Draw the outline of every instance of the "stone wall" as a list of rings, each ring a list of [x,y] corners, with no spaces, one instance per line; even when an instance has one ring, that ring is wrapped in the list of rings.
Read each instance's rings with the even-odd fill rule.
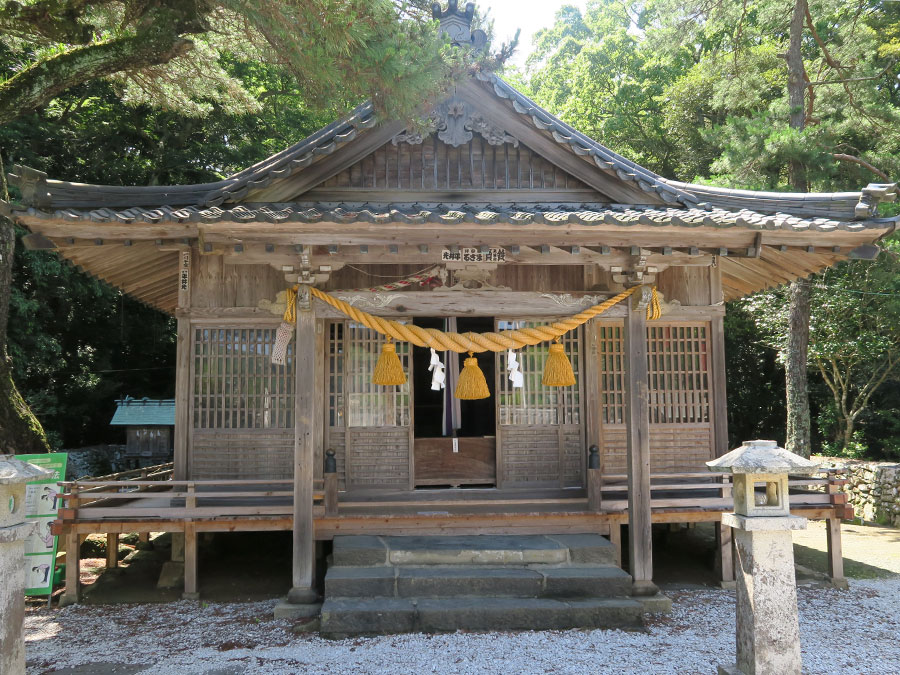
[[[833,458],[824,458],[824,466],[842,468],[846,470],[849,482],[845,487],[849,502],[854,508],[855,516],[869,522],[900,527],[900,464],[896,463],[874,462]]]
[[[69,454],[66,475],[67,480],[74,480],[86,477],[104,475],[128,469],[124,460],[125,445],[99,445],[73,449],[63,450]]]

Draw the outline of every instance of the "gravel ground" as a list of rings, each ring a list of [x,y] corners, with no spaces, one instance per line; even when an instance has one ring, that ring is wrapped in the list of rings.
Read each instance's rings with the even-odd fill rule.
[[[507,673],[511,675],[538,673],[607,673],[614,674],[715,673],[717,665],[734,661],[734,592],[709,589],[669,592],[675,604],[671,615],[653,617],[646,631],[625,632],[616,630],[428,635],[420,634],[334,641],[291,632],[291,622],[271,620],[274,602],[236,603],[198,603],[185,601],[162,605],[73,606],[62,610],[30,608],[25,619],[29,674],[54,672],[186,674],[381,673],[404,674]],[[900,674],[900,578],[851,581],[851,590],[843,592],[827,588],[803,587],[798,590],[804,663],[806,672],[878,675]]]

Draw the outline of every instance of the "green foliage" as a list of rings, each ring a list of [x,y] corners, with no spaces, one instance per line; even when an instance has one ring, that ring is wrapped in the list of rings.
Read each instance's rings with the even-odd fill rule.
[[[77,181],[129,185],[194,183],[215,180],[252,164],[301,139],[330,121],[335,112],[314,110],[300,94],[290,75],[278,67],[226,59],[222,65],[261,100],[258,113],[233,115],[215,101],[208,116],[198,118],[144,105],[123,106],[112,83],[97,81],[74,88],[39,113],[30,114],[0,129],[0,145],[7,151],[4,159],[37,167],[54,176]],[[101,282],[88,277],[53,253],[28,251],[16,245],[8,337],[15,378],[22,393],[43,424],[54,448],[119,441],[117,431],[108,427],[118,396],[171,397],[174,393],[175,321],[134,301]]]
[[[783,441],[785,434],[784,402],[785,398],[783,366],[778,362],[776,350],[765,345],[760,329],[751,313],[739,303],[732,303],[728,308],[724,322],[725,347],[727,367],[729,448],[737,447],[746,440],[765,437]]]
[[[810,10],[818,36],[827,47],[827,55],[808,29],[803,45],[804,62],[811,84],[805,131],[790,130],[786,88],[787,71],[784,57],[793,0],[757,0],[702,3],[685,0],[657,0],[622,3],[602,0],[590,3],[584,14],[571,6],[559,10],[555,25],[538,33],[525,78],[535,99],[608,146],[668,177],[688,180],[694,177],[736,187],[783,189],[787,183],[786,167],[794,160],[805,164],[814,190],[856,189],[880,177],[861,165],[836,158],[835,154],[860,157],[891,176],[900,170],[900,134],[896,56],[891,45],[900,31],[900,12],[895,3],[822,0],[811,3]]]
[[[115,399],[127,394],[154,397],[171,397],[174,392],[174,368],[175,346],[174,320],[141,305],[101,282],[88,278],[55,254],[27,251],[17,245],[8,332],[8,347],[12,360],[14,377],[30,406],[44,426],[53,447],[69,447],[100,442],[110,439],[109,421],[115,409]]]
[[[474,51],[452,48],[430,19],[430,3],[420,0],[163,0],[149,3],[138,0],[103,0],[86,4],[83,0],[29,0],[0,7],[0,43],[20,58],[1,87],[0,122],[42,108],[63,91],[81,82],[105,76],[115,83],[124,103],[145,104],[194,116],[210,114],[216,101],[230,114],[258,111],[260,104],[251,87],[227,68],[222,58],[277,65],[287,71],[306,100],[319,109],[350,106],[368,98],[388,116],[405,118],[442,95],[460,75],[472,68],[495,68],[509,53],[505,47],[496,60]]]
[[[562,7],[553,26],[540,32],[522,80],[537,100],[601,142],[667,177],[749,189],[789,190],[788,167],[800,162],[812,191],[858,190],[861,186],[900,174],[900,47],[900,4],[873,0],[851,3],[840,0],[811,0],[801,48],[807,80],[804,130],[791,128],[785,56],[795,0],[757,0],[714,2],[688,0],[593,1],[583,13],[574,7]],[[818,434],[851,451],[885,455],[900,445],[900,416],[892,411],[900,407],[892,361],[898,345],[900,270],[892,253],[873,263],[852,261],[813,279],[811,408],[818,411]],[[780,289],[729,305],[726,323],[731,443],[760,435],[784,438],[782,363],[787,335],[787,293]],[[853,159],[869,162],[876,172]],[[833,377],[834,368],[848,376]]]
[[[856,428],[872,418],[871,403],[881,399],[875,395],[884,383],[897,376],[900,359],[900,245],[894,238],[883,243],[887,250],[874,261],[846,261],[812,278],[809,357],[826,387],[822,411],[818,419],[819,428],[829,440],[829,452],[860,452],[869,446],[876,454],[893,446],[884,442],[884,433],[896,434],[900,430],[900,421],[893,423],[894,414],[880,413],[882,432],[880,443],[870,432],[860,437]],[[756,326],[760,329],[762,342],[777,350],[782,359],[787,347],[787,306],[785,289],[778,289],[755,295],[739,303],[739,307],[753,316]]]

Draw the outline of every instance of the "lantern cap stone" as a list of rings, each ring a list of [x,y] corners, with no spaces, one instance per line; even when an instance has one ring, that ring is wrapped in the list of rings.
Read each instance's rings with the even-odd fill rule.
[[[13,455],[0,454],[0,485],[23,483],[33,480],[46,478],[53,475],[53,472],[43,469],[24,461],[18,459]]]
[[[776,441],[766,440],[753,440],[744,442],[742,446],[716,459],[706,463],[710,471],[723,473],[742,474],[813,474],[819,470],[820,464],[790,452],[783,448],[779,447]]]

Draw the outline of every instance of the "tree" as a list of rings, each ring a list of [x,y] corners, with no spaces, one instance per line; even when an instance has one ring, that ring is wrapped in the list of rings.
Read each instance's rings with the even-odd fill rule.
[[[105,77],[118,87],[123,101],[132,104],[149,103],[195,115],[207,114],[218,104],[230,113],[259,110],[261,94],[227,71],[228,61],[277,65],[290,75],[294,86],[313,107],[346,107],[368,97],[386,116],[411,117],[417,108],[435,100],[454,80],[470,67],[490,67],[509,54],[505,49],[495,62],[471,51],[453,49],[439,35],[423,0],[221,0],[138,0],[86,2],[82,0],[33,0],[21,3],[10,2],[0,7],[0,45],[15,59],[8,61],[7,78],[0,85],[0,126],[53,105],[65,92]],[[0,448],[22,451],[48,447],[42,430],[17,391],[11,375],[6,336],[15,233],[7,214],[0,213]],[[4,182],[1,196],[5,204],[9,199]]]
[[[900,245],[894,240],[884,243],[889,248],[874,262],[848,261],[808,281],[802,282],[811,298],[809,357],[831,394],[831,411],[835,423],[829,434],[838,450],[848,452],[855,441],[858,421],[868,410],[871,401],[880,388],[898,369],[900,361]],[[784,290],[759,294],[744,302],[765,332],[765,340],[784,357],[791,348],[788,329],[790,311],[783,298]]]
[[[559,11],[555,26],[538,35],[538,50],[529,63],[529,82],[536,99],[623,153],[669,177],[753,189],[809,191],[856,190],[872,181],[885,181],[900,170],[900,88],[896,79],[900,57],[900,5],[874,0],[849,3],[838,0],[659,0],[624,2],[603,0],[590,4],[584,15],[571,7]],[[806,331],[809,311],[809,284],[802,281],[777,298],[792,308],[792,348],[783,352],[788,410],[787,446],[800,454],[809,454],[811,425],[808,413]]]
[[[124,105],[111,82],[95,81],[71,89],[39,112],[26,115],[0,129],[0,145],[9,151],[6,160],[32,166],[53,175],[91,183],[174,184],[211,181],[252,164],[301,139],[334,119],[334,112],[310,110],[291,76],[277,66],[228,60],[222,66],[246,88],[259,92],[260,109],[255,113],[229,114],[223,105],[213,101],[209,114],[198,118],[146,105]],[[84,274],[53,253],[15,247],[8,341],[14,382],[45,430],[51,447],[70,447],[116,441],[117,436],[108,424],[116,397],[129,396],[172,397],[175,350],[174,321]]]
[[[601,140],[630,159],[664,175],[673,177],[681,173],[677,145],[665,127],[665,102],[663,94],[667,85],[686,72],[691,65],[690,50],[682,48],[660,53],[633,27],[646,28],[653,13],[644,5],[612,2],[592,2],[583,14],[571,5],[558,11],[555,26],[538,31],[535,36],[535,50],[527,61],[526,84],[536,99],[581,131]]]

